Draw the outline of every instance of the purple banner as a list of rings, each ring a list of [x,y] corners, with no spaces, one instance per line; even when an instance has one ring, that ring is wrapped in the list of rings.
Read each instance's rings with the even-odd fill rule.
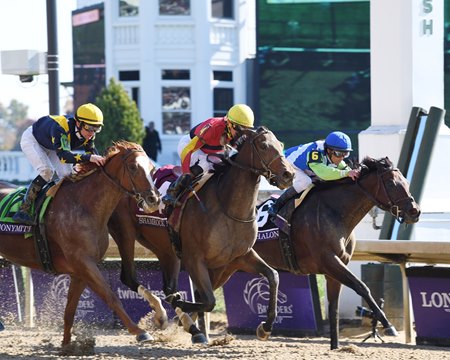
[[[429,275],[415,276],[407,272],[413,307],[415,322],[415,326],[417,337],[428,338],[435,338],[450,339],[450,277],[430,277]],[[432,270],[436,273],[436,268]],[[450,268],[445,270],[449,272]]]
[[[133,321],[137,323],[141,318],[148,314],[151,310],[149,303],[136,293],[124,285],[120,280],[120,270],[109,270],[110,283],[112,288],[116,293],[124,306],[125,310]],[[162,299],[164,299],[165,295],[163,291],[162,276],[161,271],[157,270],[148,270],[138,269],[137,272],[138,278],[138,282]],[[186,272],[182,271],[179,276],[179,291],[185,300],[192,301],[189,278]],[[162,303],[167,312],[169,319],[173,318],[176,314],[171,305],[163,301]]]
[[[13,265],[8,264],[0,268],[0,281],[1,285],[0,298],[0,317],[4,319],[11,318],[16,321],[22,321],[22,315],[21,308],[22,307],[18,306],[19,297],[17,293],[18,281],[23,281],[16,276],[16,269],[20,273],[20,269],[18,269]]]
[[[231,329],[254,330],[266,317],[269,295],[269,286],[266,277],[257,277],[249,273],[238,272],[233,275],[223,288],[228,320],[228,325]],[[316,313],[310,285],[310,281],[308,276],[299,276],[284,272],[279,272],[280,280],[277,307],[278,312],[276,321],[274,325],[274,332],[279,331],[287,330],[291,332],[316,332],[318,329],[318,319],[321,315]]]
[[[55,276],[38,270],[32,270],[31,274],[33,285],[36,319],[37,322],[63,322],[63,316],[67,300],[67,295],[70,284],[70,276],[65,274]],[[86,287],[80,298],[75,316],[75,321],[81,320],[88,323],[101,323],[107,325],[112,325],[114,320],[111,311],[103,301],[90,289]],[[105,277],[108,275],[102,272]]]
[[[36,313],[36,320],[46,321],[50,319],[62,322],[70,281],[70,277],[66,274],[55,276],[40,271],[32,270]],[[133,321],[137,323],[152,310],[148,302],[139,295],[120,282],[120,266],[107,265],[101,272],[121,301],[125,310]],[[104,325],[113,325],[117,318],[105,303],[90,289],[86,288],[81,296],[75,316],[76,321],[81,320],[88,323],[100,323]],[[136,271],[140,283],[161,298],[165,297],[162,288],[162,277],[161,270],[147,269],[141,264]],[[191,287],[187,273],[183,270],[179,276],[179,290],[186,300],[192,301]],[[175,313],[171,306],[163,301],[163,305],[167,311],[169,318],[173,318]]]

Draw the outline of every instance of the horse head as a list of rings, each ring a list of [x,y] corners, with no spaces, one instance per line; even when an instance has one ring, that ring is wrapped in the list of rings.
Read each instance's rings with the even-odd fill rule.
[[[244,129],[235,143],[238,153],[235,157],[236,161],[231,158],[227,159],[230,164],[252,172],[258,175],[263,175],[268,180],[270,184],[276,186],[282,190],[292,185],[294,175],[293,168],[284,156],[282,145],[271,131],[264,127],[260,127],[256,130],[250,129]]]
[[[375,203],[379,207],[383,210],[388,211],[401,223],[405,222],[408,224],[416,223],[419,219],[421,213],[419,205],[415,201],[409,190],[409,184],[399,169],[395,168],[388,157],[377,160],[369,157],[366,157],[361,164],[361,175],[357,182],[359,186]],[[369,190],[369,186],[364,184],[364,178],[369,174],[376,174],[376,181]]]
[[[154,163],[148,157],[140,145],[124,141],[116,142],[106,150],[106,164],[101,169],[108,179],[114,183],[123,192],[135,198],[139,207],[143,208],[145,212],[149,213],[157,210],[160,202],[160,195],[155,186],[151,175],[156,171]]]

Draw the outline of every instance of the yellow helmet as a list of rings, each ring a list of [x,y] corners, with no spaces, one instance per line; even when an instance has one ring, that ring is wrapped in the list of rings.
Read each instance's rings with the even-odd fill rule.
[[[103,126],[103,114],[101,110],[95,105],[91,103],[87,103],[78,107],[75,117],[77,120],[91,125],[99,126]]]
[[[252,109],[248,106],[244,104],[236,104],[230,108],[227,114],[227,117],[232,123],[246,127],[253,128],[254,124],[254,115]]]

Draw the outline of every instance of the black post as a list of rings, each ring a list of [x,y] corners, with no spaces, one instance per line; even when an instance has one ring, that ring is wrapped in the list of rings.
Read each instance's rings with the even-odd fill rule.
[[[60,109],[59,108],[59,65],[58,52],[57,29],[57,17],[56,0],[46,0],[47,12],[47,40],[48,44],[47,59],[47,66],[49,81],[49,114],[55,115],[59,114]]]

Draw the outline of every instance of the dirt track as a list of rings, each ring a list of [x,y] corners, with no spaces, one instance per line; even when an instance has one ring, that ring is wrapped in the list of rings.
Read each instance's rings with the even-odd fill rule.
[[[335,359],[344,360],[348,359],[413,360],[450,359],[450,348],[417,346],[413,344],[405,345],[402,332],[400,337],[392,339],[384,337],[385,344],[371,338],[364,343],[362,341],[371,329],[354,328],[341,330],[341,346],[339,350],[329,351],[329,339],[325,337],[311,338],[299,338],[274,336],[264,343],[252,335],[228,335],[226,330],[224,321],[214,321],[209,346],[195,346],[191,344],[189,334],[183,332],[181,328],[174,324],[164,331],[151,331],[156,341],[145,345],[138,345],[133,337],[124,330],[85,330],[79,330],[72,347],[67,349],[65,354],[61,353],[62,330],[50,330],[42,328],[26,329],[7,324],[6,330],[0,333],[0,359],[77,359],[81,358],[86,359],[172,359],[176,358],[193,359],[264,359]]]

